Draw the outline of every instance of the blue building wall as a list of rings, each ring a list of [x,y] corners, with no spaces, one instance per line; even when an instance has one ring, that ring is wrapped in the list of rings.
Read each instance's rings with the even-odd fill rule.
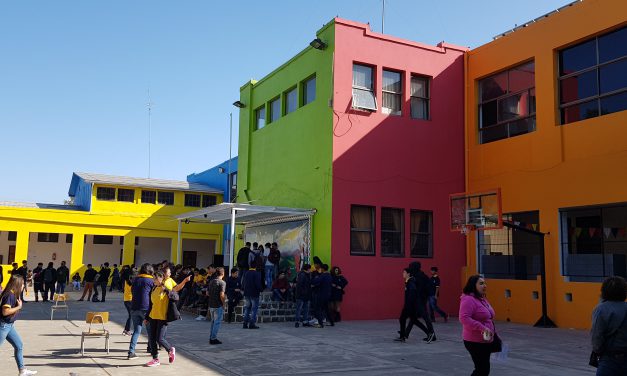
[[[79,207],[85,210],[89,211],[91,204],[92,188],[92,184],[84,181],[84,180],[75,174],[73,174],[71,181],[69,190],[68,194],[70,197],[74,197],[74,204]]]
[[[200,173],[194,173],[187,176],[187,181],[193,183],[200,183],[214,187],[224,191],[224,201],[226,202],[233,201],[231,196],[229,195],[230,189],[228,180],[229,170],[229,162],[228,160]],[[237,173],[238,169],[238,156],[231,159],[231,173]]]

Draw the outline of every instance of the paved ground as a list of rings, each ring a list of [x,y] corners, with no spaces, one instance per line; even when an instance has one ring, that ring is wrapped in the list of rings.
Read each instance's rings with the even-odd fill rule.
[[[369,375],[470,375],[473,365],[460,340],[461,327],[457,321],[436,324],[437,341],[431,344],[423,343],[418,332],[405,344],[393,342],[398,327],[395,321],[363,321],[339,323],[336,327],[314,328],[294,328],[292,323],[263,324],[259,330],[243,330],[239,324],[223,324],[219,337],[225,344],[217,346],[208,345],[209,322],[195,322],[191,316],[185,315],[183,320],[170,326],[169,338],[177,349],[177,361],[172,365],[166,364],[150,370],[150,375],[170,375],[176,373],[188,375],[312,375],[316,374]],[[121,293],[108,294],[106,303],[70,302],[70,320],[66,321],[61,312],[53,322],[49,320],[49,303],[28,303],[19,317],[17,327],[25,343],[25,360],[28,367],[39,371],[39,375],[68,375],[72,372],[80,376],[121,375],[141,375],[149,369],[141,366],[151,358],[141,351],[137,360],[126,360],[129,338],[121,335],[126,313],[121,301]],[[492,375],[516,376],[521,375],[561,375],[565,376],[594,375],[594,370],[586,364],[589,353],[588,333],[583,331],[556,329],[539,329],[528,326],[497,322],[502,338],[510,347],[509,359],[505,362],[493,362]],[[105,310],[111,312],[111,321],[106,327],[112,332],[111,352],[108,356],[104,351],[104,339],[89,339],[85,358],[79,354],[80,333],[88,327],[83,320],[88,310]],[[16,375],[12,347],[6,342],[0,349],[0,375]],[[138,349],[144,349],[146,340],[142,338]]]

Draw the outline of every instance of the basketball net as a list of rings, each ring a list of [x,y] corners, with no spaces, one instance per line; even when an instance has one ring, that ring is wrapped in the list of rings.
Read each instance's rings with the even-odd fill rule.
[[[467,236],[469,232],[475,229],[475,226],[466,224],[461,226],[461,233],[465,236]]]

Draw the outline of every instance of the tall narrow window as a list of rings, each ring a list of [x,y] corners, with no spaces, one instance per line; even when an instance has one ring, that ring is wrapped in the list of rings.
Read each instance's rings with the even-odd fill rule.
[[[295,88],[285,93],[285,113],[286,115],[294,111],[298,108],[298,97],[297,92],[298,94],[297,88]]]
[[[255,128],[256,130],[264,128],[264,127],[266,123],[266,111],[265,106],[263,106],[255,110]]]
[[[353,67],[352,96],[352,107],[359,109],[373,111],[377,111],[377,106],[373,83],[373,68],[368,66],[354,64]]]
[[[374,237],[375,231],[375,208],[371,206],[351,205],[350,230],[351,234],[350,241],[350,251],[351,255],[375,255]]]
[[[97,199],[100,200],[112,201],[115,200],[115,194],[116,190],[115,188],[103,187],[98,187],[97,190]]]
[[[535,62],[529,62],[506,71],[490,76],[479,81],[479,121],[480,143],[486,143],[520,135],[535,131],[536,122],[535,97]]]
[[[425,77],[412,75],[411,80],[411,98],[410,102],[411,110],[411,118],[416,119],[429,120],[429,78]]]
[[[118,201],[127,202],[134,202],[134,195],[135,191],[132,189],[125,189],[119,188],[117,194],[117,199]]]
[[[402,92],[401,73],[392,71],[383,70],[382,97],[383,95],[382,114],[401,115],[402,113],[401,109],[402,101]]]
[[[269,105],[270,109],[270,121],[271,123],[277,121],[281,116],[281,102],[280,98],[275,98],[277,99],[272,100]]]
[[[404,256],[404,209],[388,208],[381,208],[381,252],[382,256]]]
[[[566,124],[612,113],[627,110],[627,27],[595,38],[563,50],[559,52],[559,76],[561,124]]]
[[[413,257],[433,257],[433,253],[432,212],[426,211],[411,210],[410,215],[410,255]]]
[[[303,82],[303,105],[306,105],[312,102],[316,99],[316,78],[315,76]]]

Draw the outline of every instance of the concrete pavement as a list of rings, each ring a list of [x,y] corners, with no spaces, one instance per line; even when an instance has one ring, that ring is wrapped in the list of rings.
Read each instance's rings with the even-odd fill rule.
[[[108,293],[106,303],[76,302],[77,293],[71,292],[70,320],[65,320],[64,312],[55,313],[55,320],[50,321],[50,303],[28,303],[18,317],[17,328],[25,344],[24,356],[27,367],[39,371],[39,375],[68,375],[72,372],[80,376],[121,375],[170,375],[174,373],[189,375],[311,375],[319,374],[366,375],[469,375],[472,370],[472,363],[461,341],[461,326],[456,320],[446,323],[435,323],[437,340],[431,344],[423,343],[420,331],[415,329],[407,343],[394,342],[398,328],[396,320],[342,322],[334,327],[316,328],[294,328],[293,323],[260,324],[260,330],[243,330],[240,324],[223,324],[219,337],[224,344],[210,346],[208,342],[210,323],[194,321],[192,316],[184,314],[184,320],[171,324],[167,337],[177,349],[177,361],[171,365],[167,363],[167,355],[162,351],[160,367],[148,369],[142,366],[151,358],[144,350],[146,338],[141,338],[137,360],[126,360],[129,338],[121,335],[126,315],[121,293]],[[584,331],[561,329],[541,329],[523,325],[498,322],[497,326],[501,336],[511,349],[507,362],[492,362],[492,375],[508,376],[531,375],[577,376],[594,374],[594,369],[587,365],[589,350],[589,335]],[[104,339],[87,339],[85,358],[79,354],[80,334],[88,325],[84,322],[85,312],[90,311],[109,311],[111,322],[105,326],[112,332],[110,355],[104,353]],[[0,349],[0,375],[17,375],[12,347],[5,342]]]

